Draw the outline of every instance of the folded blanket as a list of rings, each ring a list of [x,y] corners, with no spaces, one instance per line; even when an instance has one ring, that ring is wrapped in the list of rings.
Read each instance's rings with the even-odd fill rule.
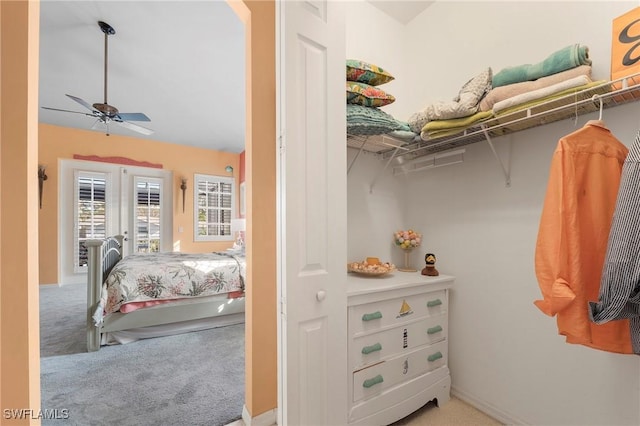
[[[585,75],[591,78],[591,73],[592,67],[588,65],[580,65],[580,66],[564,71],[537,79],[537,80],[516,83],[494,88],[488,92],[486,96],[480,101],[479,108],[480,111],[488,111],[492,109],[495,103],[527,92],[531,92],[581,75]]]
[[[508,67],[502,70],[492,77],[493,88],[515,83],[534,80],[582,65],[591,65],[591,61],[588,56],[588,47],[575,44],[566,47],[552,54],[541,62],[534,64],[526,64],[513,67]]]
[[[419,134],[426,123],[433,120],[443,120],[452,119],[469,116],[477,112],[480,100],[491,88],[492,72],[491,68],[487,68],[463,85],[456,98],[449,102],[439,102],[428,105],[422,110],[413,114],[409,119],[408,123],[412,131]]]
[[[569,95],[588,89],[602,85],[607,82],[605,80],[599,80],[565,90],[543,97],[525,102],[502,110],[498,113],[495,113],[496,116],[502,116],[521,110],[526,109],[551,100],[560,98],[564,96]]]
[[[499,114],[503,110],[535,100],[544,98],[562,92],[566,90],[585,85],[592,82],[591,78],[585,75],[582,75],[545,87],[518,95],[495,103],[493,110],[495,114]]]
[[[385,134],[397,130],[408,130],[407,124],[399,121],[389,114],[377,108],[353,104],[347,104],[347,133],[354,135],[372,135]]]
[[[420,134],[421,138],[424,140],[430,140],[463,132],[466,129],[481,122],[485,121],[493,117],[493,111],[486,111],[482,112],[478,112],[472,115],[462,118],[447,120],[437,120],[429,122],[424,126]]]

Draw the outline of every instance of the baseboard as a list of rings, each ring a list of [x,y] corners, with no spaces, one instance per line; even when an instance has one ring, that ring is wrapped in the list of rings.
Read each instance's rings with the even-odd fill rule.
[[[492,405],[466,392],[461,390],[454,386],[451,386],[451,394],[456,397],[503,424],[510,425],[525,425],[528,423],[516,418]]]
[[[242,419],[246,426],[271,426],[276,425],[277,417],[277,409],[273,409],[259,415],[255,417],[251,417],[245,404],[243,406]]]

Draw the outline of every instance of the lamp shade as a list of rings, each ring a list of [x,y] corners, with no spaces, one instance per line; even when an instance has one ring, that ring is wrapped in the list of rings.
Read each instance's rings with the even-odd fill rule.
[[[235,236],[237,232],[244,231],[246,230],[246,219],[242,218],[240,219],[231,219],[231,234]]]

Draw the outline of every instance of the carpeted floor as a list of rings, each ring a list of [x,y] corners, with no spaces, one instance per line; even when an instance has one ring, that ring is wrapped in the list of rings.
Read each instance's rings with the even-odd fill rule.
[[[225,425],[240,418],[244,401],[244,324],[234,325],[178,335],[144,340],[124,345],[103,347],[99,352],[87,353],[84,330],[86,305],[83,285],[82,286],[46,287],[40,290],[41,314],[41,380],[42,408],[69,414],[67,419],[43,420],[43,425]]]
[[[412,414],[394,423],[390,426],[451,426],[455,425],[462,426],[485,426],[502,425],[502,424],[484,413],[457,398],[452,396],[448,402],[439,407],[434,402],[430,402]]]

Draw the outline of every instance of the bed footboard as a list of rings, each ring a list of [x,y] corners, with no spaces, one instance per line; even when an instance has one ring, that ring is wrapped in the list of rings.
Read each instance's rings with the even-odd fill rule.
[[[124,237],[121,235],[101,240],[87,240],[85,244],[88,250],[87,300],[87,347],[88,351],[97,351],[100,347],[100,328],[95,326],[93,319],[93,315],[100,301],[102,285],[111,270],[116,263],[122,259],[122,248]]]

